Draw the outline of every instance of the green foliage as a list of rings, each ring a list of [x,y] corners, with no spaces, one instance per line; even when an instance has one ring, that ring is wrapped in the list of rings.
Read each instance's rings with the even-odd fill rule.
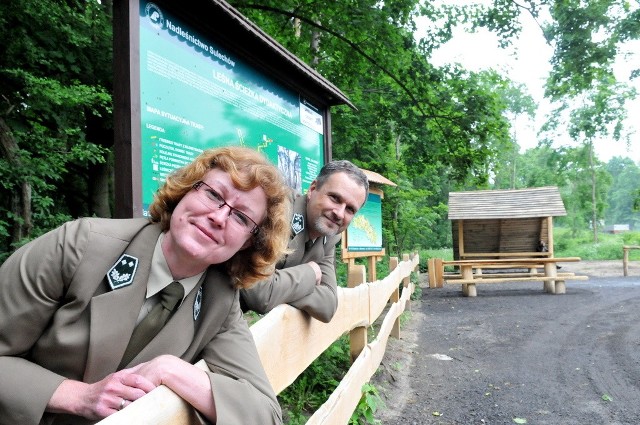
[[[88,172],[93,166],[105,164],[109,147],[113,142],[111,132],[111,13],[110,6],[93,1],[79,3],[26,0],[13,4],[3,3],[0,7],[0,36],[4,41],[0,48],[0,136],[3,140],[0,161],[0,215],[9,219],[0,221],[0,252],[9,252],[21,244],[72,217],[93,214],[83,196],[92,191]],[[26,203],[29,208],[17,208]],[[14,232],[24,226],[24,232]]]
[[[419,279],[418,277],[418,273],[414,272],[412,272],[410,277],[410,281],[413,283],[414,287],[414,292],[411,294],[410,299],[413,300],[417,300],[421,299],[422,295],[422,288],[420,285]]]
[[[615,234],[603,233],[599,233],[598,238],[598,242],[594,243],[591,235],[589,231],[585,230],[574,235],[571,229],[556,227],[554,230],[554,253],[556,257],[573,256],[577,256],[584,260],[607,260],[622,259],[623,254],[622,245],[633,245],[640,244],[640,231],[627,232]],[[629,257],[631,260],[640,259],[640,252],[632,250]]]
[[[623,244],[626,245],[640,246],[640,231],[629,231],[631,232],[626,232],[619,234],[622,238]]]
[[[547,91],[556,98],[584,93],[584,108],[574,111],[570,130],[577,140],[607,133],[618,138],[621,107],[634,93],[611,77],[610,64],[619,43],[638,38],[637,9],[613,0],[591,3],[573,1],[553,4],[527,2],[527,10],[510,2],[495,2],[491,6],[454,4],[444,5],[407,0],[380,2],[374,0],[322,2],[316,1],[235,0],[232,4],[278,41],[346,93],[358,110],[340,106],[332,109],[333,159],[347,158],[390,179],[398,186],[384,187],[383,218],[383,245],[390,256],[414,250],[452,246],[450,224],[446,218],[448,192],[458,190],[556,185],[562,188],[570,211],[565,223],[576,231],[600,220],[638,220],[628,210],[640,196],[625,197],[619,183],[629,178],[618,177],[611,192],[597,160],[593,166],[569,152],[555,152],[543,144],[538,152],[519,155],[509,121],[534,114],[535,105],[522,86],[493,71],[471,72],[456,65],[436,68],[429,61],[433,51],[451,38],[454,27],[486,28],[497,34],[505,47],[520,30],[518,15],[525,11],[539,18],[547,6],[553,20],[546,22],[545,35],[557,45],[554,69]],[[17,147],[15,160],[0,156],[0,251],[9,251],[22,242],[13,239],[11,228],[27,224],[22,212],[11,210],[11,198],[25,182],[32,186],[33,227],[27,237],[40,234],[67,217],[109,213],[109,200],[108,179],[97,179],[109,172],[112,143],[111,116],[112,67],[111,3],[90,1],[82,3],[27,0],[0,7],[0,35],[5,42],[0,48],[0,87],[1,98],[0,119],[6,122]],[[418,18],[432,23],[422,39],[414,39]],[[577,180],[597,186],[595,201],[589,199],[587,184],[572,187]],[[103,200],[95,200],[93,193],[107,193]]]
[[[576,0],[570,0],[559,2],[553,2],[549,9],[552,19],[545,29],[546,39],[554,41],[555,51],[552,61],[553,69],[547,85],[547,93],[555,98],[565,95],[573,96],[585,90],[590,90],[600,82],[608,79],[613,75],[612,65],[618,51],[616,47],[622,42],[632,39],[637,39],[640,35],[640,29],[636,21],[631,23],[633,19],[637,19],[638,9],[632,10],[630,3],[616,0],[606,0],[594,2],[584,2]]]
[[[368,383],[363,385],[362,390],[362,396],[355,411],[350,419],[349,424],[351,425],[380,424],[379,420],[375,419],[374,414],[384,404],[376,387]]]
[[[428,269],[428,260],[431,258],[440,258],[444,260],[453,260],[453,252],[451,248],[442,248],[438,249],[424,249],[419,251],[419,257],[420,261],[419,266],[420,273],[427,273]]]
[[[446,26],[457,20],[462,9],[454,11],[421,5],[416,1],[377,2],[372,0],[356,2],[329,2],[264,1],[252,2],[238,0],[232,4],[254,20],[268,33],[346,92],[358,109],[337,108],[332,112],[333,142],[333,159],[351,159],[361,167],[380,173],[395,183],[398,187],[385,187],[383,243],[389,255],[395,255],[422,247],[450,246],[450,228],[442,216],[446,214],[446,197],[452,185],[476,184],[486,185],[491,164],[498,164],[495,153],[511,142],[506,111],[513,104],[505,100],[510,83],[493,71],[474,73],[455,67],[433,68],[426,56],[436,45],[433,39],[415,41],[413,34],[417,15],[422,14]]]
[[[336,387],[350,366],[349,343],[348,335],[344,335],[335,342],[326,350],[297,378],[295,382],[280,393],[278,397],[288,422],[291,425],[305,423],[308,412],[313,412],[323,404]]]
[[[634,210],[634,201],[636,198],[636,193],[640,193],[640,168],[631,159],[627,158],[614,157],[607,163],[606,168],[611,175],[612,183],[607,195],[608,207],[605,212],[605,220],[608,225],[619,224],[629,224],[630,228],[640,228],[640,211]]]

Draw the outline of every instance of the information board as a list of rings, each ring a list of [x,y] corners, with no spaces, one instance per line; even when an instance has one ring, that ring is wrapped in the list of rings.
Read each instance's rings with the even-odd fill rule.
[[[260,150],[282,171],[290,187],[304,194],[324,163],[324,134],[323,111],[293,92],[257,71],[229,52],[224,50],[169,11],[155,3],[142,0],[140,4],[139,55],[140,85],[141,165],[142,203],[143,215],[147,215],[154,194],[169,172],[188,163],[205,149],[219,146],[242,145]]]
[[[347,248],[349,252],[382,251],[382,224],[381,195],[373,193],[369,193],[365,204],[354,217],[347,231]]]

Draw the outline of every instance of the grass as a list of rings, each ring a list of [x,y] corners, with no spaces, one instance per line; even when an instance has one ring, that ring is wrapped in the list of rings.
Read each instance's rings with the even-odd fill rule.
[[[601,233],[598,234],[598,242],[594,242],[593,232],[587,231],[580,232],[574,236],[569,229],[561,228],[556,228],[554,232],[554,253],[556,257],[575,256],[579,257],[583,260],[621,260],[623,256],[623,251],[622,247],[625,245],[640,246],[640,231],[631,231],[617,234]],[[640,260],[640,250],[630,250],[629,260]]]

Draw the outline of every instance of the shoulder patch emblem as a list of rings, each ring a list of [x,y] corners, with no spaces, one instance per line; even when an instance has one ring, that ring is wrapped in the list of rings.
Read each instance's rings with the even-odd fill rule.
[[[304,219],[303,215],[299,213],[295,213],[293,216],[291,224],[292,230],[296,236],[297,235],[304,230]]]
[[[139,260],[135,257],[131,256],[127,254],[123,254],[108,272],[107,276],[109,284],[112,290],[118,289],[130,285],[133,281],[137,268]]]
[[[201,311],[202,300],[203,292],[203,288],[204,287],[200,286],[197,293],[194,301],[193,310],[193,318],[195,322],[198,318]]]

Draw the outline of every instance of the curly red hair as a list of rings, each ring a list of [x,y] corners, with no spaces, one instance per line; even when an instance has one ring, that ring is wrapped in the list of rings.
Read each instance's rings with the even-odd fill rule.
[[[174,171],[167,178],[165,184],[156,192],[153,203],[148,207],[152,222],[159,222],[164,232],[169,229],[172,213],[179,202],[210,169],[217,168],[228,173],[235,187],[243,191],[247,191],[259,186],[264,190],[267,198],[267,209],[264,220],[259,225],[259,231],[251,236],[252,242],[250,246],[238,252],[224,264],[235,286],[239,288],[248,288],[255,283],[268,277],[274,272],[276,263],[286,251],[290,233],[291,198],[290,189],[286,186],[279,170],[260,153],[253,149],[237,146],[229,146],[204,151],[192,163]]]

